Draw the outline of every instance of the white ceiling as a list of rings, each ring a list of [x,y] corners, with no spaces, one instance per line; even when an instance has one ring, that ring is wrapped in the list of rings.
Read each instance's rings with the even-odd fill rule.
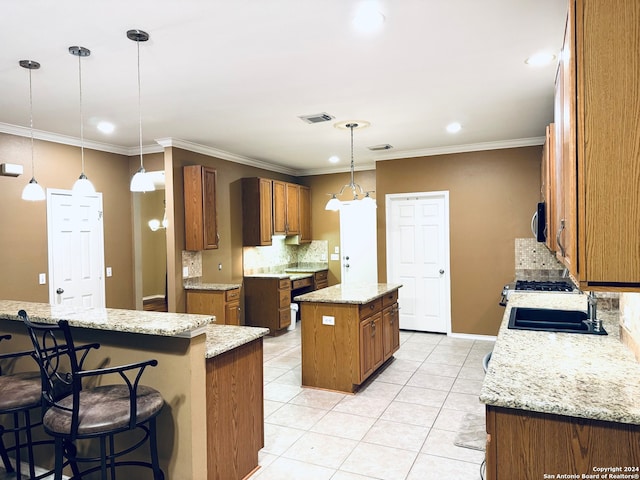
[[[126,37],[126,30],[138,28],[149,32],[151,39],[140,45],[144,151],[161,148],[154,140],[171,138],[174,144],[203,149],[242,161],[265,162],[281,172],[305,174],[344,170],[349,165],[349,132],[335,128],[332,124],[354,119],[369,121],[371,126],[354,132],[356,169],[373,165],[374,160],[481,148],[539,144],[545,125],[552,120],[555,64],[537,69],[523,63],[525,58],[539,50],[560,51],[567,3],[563,0],[373,0],[386,19],[381,31],[371,34],[358,33],[352,23],[359,0],[93,0],[1,0],[0,19],[0,132],[28,134],[22,127],[29,125],[28,72],[17,64],[22,58],[38,61],[43,67],[32,72],[34,123],[38,136],[74,144],[79,136],[78,58],[67,53],[70,45],[89,47],[92,55],[82,60],[85,141],[106,151],[138,152],[137,45]],[[325,112],[335,117],[332,122],[307,125],[297,116]],[[109,136],[94,127],[100,119],[115,123],[116,130]],[[463,130],[454,136],[444,129],[453,120],[462,122]],[[389,143],[394,149],[375,153],[365,147]],[[326,160],[333,154],[342,158],[337,167]]]

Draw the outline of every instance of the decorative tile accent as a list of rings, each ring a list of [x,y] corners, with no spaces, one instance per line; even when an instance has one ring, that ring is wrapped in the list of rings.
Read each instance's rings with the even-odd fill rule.
[[[555,257],[543,243],[537,242],[535,238],[515,238],[515,259],[516,277],[522,279],[545,279],[561,277],[564,269],[563,265],[557,261]]]

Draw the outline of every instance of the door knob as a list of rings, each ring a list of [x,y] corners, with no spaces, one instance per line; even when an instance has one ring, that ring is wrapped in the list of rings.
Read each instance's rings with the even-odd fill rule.
[[[444,274],[445,273],[444,269],[440,269],[439,272],[440,274]]]
[[[351,266],[348,264],[349,263],[345,264],[345,268],[349,268]]]
[[[57,294],[62,294],[64,293],[64,289],[60,288],[59,287],[56,291]]]

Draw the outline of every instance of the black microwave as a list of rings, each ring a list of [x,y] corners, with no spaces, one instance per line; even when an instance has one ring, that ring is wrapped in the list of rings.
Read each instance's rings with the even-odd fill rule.
[[[545,202],[540,202],[537,204],[537,208],[532,218],[531,225],[531,229],[534,236],[538,242],[546,242],[546,206]]]

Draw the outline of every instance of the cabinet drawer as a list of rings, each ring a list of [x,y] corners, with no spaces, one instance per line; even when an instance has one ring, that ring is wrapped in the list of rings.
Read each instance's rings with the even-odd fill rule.
[[[279,302],[278,304],[279,308],[289,308],[290,306],[291,297],[290,290],[281,290],[278,292],[279,296]]]
[[[328,281],[326,280],[322,280],[324,281],[318,282],[316,284],[316,289],[318,290],[323,288],[327,288],[328,286]]]
[[[279,310],[279,329],[281,329],[285,328],[289,326],[291,322],[291,313],[289,308],[287,308]]]
[[[393,290],[395,291],[386,294],[382,297],[383,301],[383,307],[388,307],[386,306],[392,305],[397,302],[398,294],[398,290]]]
[[[328,270],[324,270],[315,273],[315,281],[318,282],[322,281],[323,280],[327,280],[328,276]]]
[[[291,289],[294,290],[308,286],[311,286],[313,282],[312,277],[309,277],[305,278],[298,279],[291,281]]]
[[[289,278],[285,278],[287,279],[280,279],[278,285],[278,289],[281,290],[283,289],[290,290],[291,286],[291,282]]]
[[[225,297],[227,302],[234,300],[239,299],[240,295],[240,289],[234,289],[226,291],[226,297]]]
[[[378,298],[366,304],[360,306],[359,311],[359,315],[361,319],[363,319],[377,312],[381,311],[382,307],[382,298]]]

